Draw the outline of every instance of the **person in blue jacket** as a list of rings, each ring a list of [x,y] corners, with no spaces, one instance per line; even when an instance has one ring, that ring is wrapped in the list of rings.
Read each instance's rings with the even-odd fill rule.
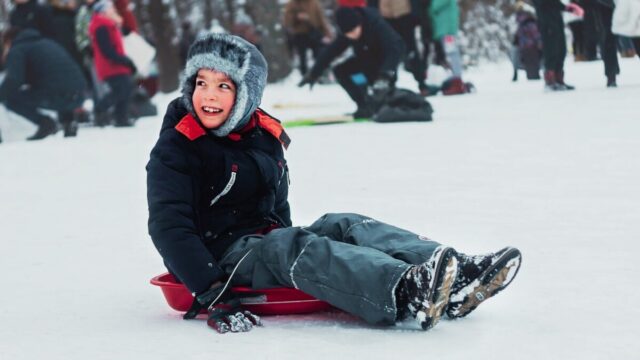
[[[220,332],[249,330],[261,322],[254,314],[241,311],[239,301],[229,289],[239,285],[255,288],[289,287],[298,289],[373,324],[389,325],[412,316],[423,330],[433,328],[444,314],[452,318],[464,317],[485,300],[502,290],[512,281],[520,266],[521,254],[517,249],[509,247],[487,255],[469,256],[424,237],[359,214],[326,214],[309,226],[292,226],[288,198],[289,170],[283,153],[291,142],[279,121],[259,108],[267,77],[267,62],[257,48],[241,38],[226,34],[209,34],[195,42],[190,48],[183,76],[182,95],[169,104],[157,142],[151,152],[147,168],[147,192],[149,212],[149,233],[168,270],[195,295],[194,303],[184,318],[192,318],[206,308],[209,314],[208,324]]]

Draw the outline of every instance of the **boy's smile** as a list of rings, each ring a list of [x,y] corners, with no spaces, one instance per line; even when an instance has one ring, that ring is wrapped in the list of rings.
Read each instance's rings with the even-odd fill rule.
[[[208,69],[199,69],[195,82],[195,89],[192,98],[193,106],[199,119],[207,129],[215,129],[222,125],[228,118],[235,101],[236,86],[230,78],[224,73]]]

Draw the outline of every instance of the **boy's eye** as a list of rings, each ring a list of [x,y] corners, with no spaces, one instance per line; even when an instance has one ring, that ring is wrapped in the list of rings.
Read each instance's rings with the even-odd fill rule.
[[[232,89],[230,85],[225,83],[223,83],[219,86],[224,89],[228,89],[230,90]]]
[[[201,80],[197,80],[196,82],[196,86],[204,86],[205,84],[205,82]]]

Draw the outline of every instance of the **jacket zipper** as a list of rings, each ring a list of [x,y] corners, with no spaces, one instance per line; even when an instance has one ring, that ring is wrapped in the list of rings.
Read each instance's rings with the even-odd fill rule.
[[[210,202],[210,206],[213,206],[221,197],[225,195],[230,191],[233,186],[235,182],[238,170],[238,165],[234,164],[232,164],[230,178],[228,182],[222,191]]]

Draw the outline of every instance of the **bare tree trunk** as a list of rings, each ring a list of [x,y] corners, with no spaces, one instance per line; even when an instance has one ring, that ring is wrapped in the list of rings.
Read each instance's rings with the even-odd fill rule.
[[[274,82],[283,79],[292,71],[291,59],[287,56],[286,35],[281,24],[281,9],[277,0],[255,0],[248,2],[245,6],[246,12],[252,19],[256,27],[261,32],[261,50],[269,65],[269,73],[268,82]]]
[[[159,76],[159,87],[162,92],[170,92],[178,89],[180,68],[177,48],[174,42],[173,26],[173,22],[168,15],[168,9],[163,2],[163,0],[150,0],[148,7],[149,18],[157,53],[156,57],[157,61]]]

